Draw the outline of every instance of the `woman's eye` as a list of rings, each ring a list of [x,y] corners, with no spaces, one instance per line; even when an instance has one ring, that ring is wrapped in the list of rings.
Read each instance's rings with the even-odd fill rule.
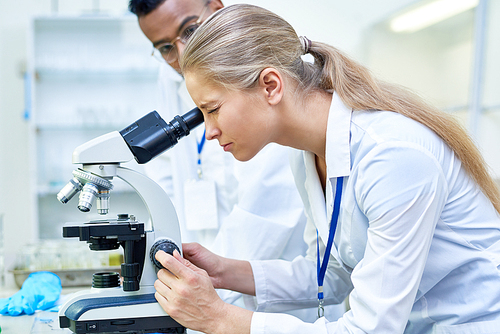
[[[216,108],[209,110],[208,109],[208,114],[210,114],[218,111],[219,109],[219,107],[216,107]]]

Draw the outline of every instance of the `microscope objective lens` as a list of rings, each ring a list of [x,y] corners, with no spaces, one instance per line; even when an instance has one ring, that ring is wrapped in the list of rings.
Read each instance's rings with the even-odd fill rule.
[[[91,183],[87,183],[83,188],[80,194],[79,199],[78,209],[83,212],[89,212],[92,206],[92,203],[94,200],[98,195],[98,187]]]

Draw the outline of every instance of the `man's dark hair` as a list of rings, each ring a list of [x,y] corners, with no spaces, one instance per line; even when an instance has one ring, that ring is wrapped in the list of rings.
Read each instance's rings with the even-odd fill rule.
[[[129,3],[128,7],[130,11],[139,17],[140,16],[146,15],[157,8],[157,7],[167,0],[130,0]]]

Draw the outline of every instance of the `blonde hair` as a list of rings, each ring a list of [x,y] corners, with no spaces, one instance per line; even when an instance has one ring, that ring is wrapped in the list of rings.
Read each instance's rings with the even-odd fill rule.
[[[298,84],[297,92],[305,96],[314,91],[335,91],[346,105],[355,110],[384,110],[396,112],[423,124],[439,135],[455,153],[461,161],[466,171],[479,186],[495,207],[496,211],[500,214],[500,196],[498,188],[489,173],[483,158],[476,146],[463,128],[452,116],[426,103],[417,95],[402,87],[376,80],[367,69],[345,55],[333,46],[317,42],[311,42],[308,51],[314,58],[314,63],[305,62],[300,58],[304,51],[304,47],[292,26],[279,16],[265,9],[253,5],[239,4],[223,8],[209,17],[190,39],[181,58],[181,68],[184,73],[194,69],[213,82],[231,89],[246,90],[256,86],[262,69],[274,67]]]

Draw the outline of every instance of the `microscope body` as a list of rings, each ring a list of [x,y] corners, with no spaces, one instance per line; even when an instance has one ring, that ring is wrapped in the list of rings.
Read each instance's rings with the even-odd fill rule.
[[[163,267],[155,258],[156,251],[163,250],[171,254],[177,249],[182,255],[180,230],[176,211],[166,192],[152,180],[138,172],[120,165],[135,158],[140,163],[144,163],[177,143],[176,139],[188,134],[190,129],[200,124],[203,120],[200,110],[194,109],[187,114],[195,116],[194,120],[185,125],[181,133],[175,131],[175,122],[169,123],[170,129],[156,112],[151,113],[131,125],[120,132],[114,131],[94,139],[76,148],[73,153],[72,162],[82,166],[73,172],[73,178],[61,191],[57,197],[62,203],[66,203],[81,190],[78,207],[83,212],[89,212],[95,199],[98,213],[103,215],[108,213],[110,192],[113,187],[112,182],[113,178],[119,178],[132,187],[141,198],[149,214],[149,219],[145,222],[137,221],[133,215],[121,214],[116,218],[96,220],[81,224],[66,224],[63,228],[63,237],[76,237],[88,243],[91,250],[110,250],[122,247],[124,252],[124,262],[121,267],[123,282],[120,288],[120,279],[117,273],[95,273],[91,290],[81,291],[75,294],[61,306],[59,313],[60,328],[69,328],[75,333],[185,333],[185,328],[168,316],[155,299],[154,283],[157,278],[157,271]],[[153,147],[153,155],[142,148],[149,145]],[[179,115],[174,120],[182,124],[184,119]],[[154,113],[148,122],[140,122]],[[138,135],[126,137],[134,130]],[[140,148],[133,146],[141,141]]]

